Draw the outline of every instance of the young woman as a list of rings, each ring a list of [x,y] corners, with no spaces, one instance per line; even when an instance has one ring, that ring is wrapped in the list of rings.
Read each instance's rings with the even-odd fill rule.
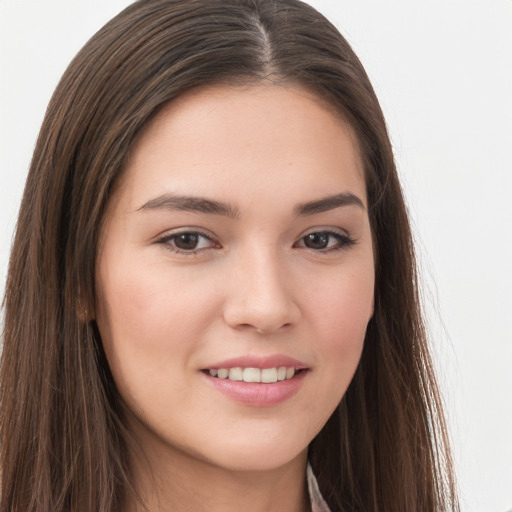
[[[362,66],[342,36],[315,9],[295,0],[139,0],[111,21],[91,39],[67,69],[49,105],[31,165],[17,227],[6,288],[4,342],[0,380],[1,511],[281,511],[419,511],[458,509],[444,421],[423,327],[417,291],[414,254],[406,212],[381,109]]]

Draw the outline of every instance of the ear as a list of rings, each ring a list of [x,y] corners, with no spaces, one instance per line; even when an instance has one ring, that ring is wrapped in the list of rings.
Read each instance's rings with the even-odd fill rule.
[[[82,323],[86,324],[94,320],[95,318],[92,312],[91,313],[87,307],[78,306],[76,311],[77,317],[80,323]]]
[[[95,318],[94,310],[88,300],[85,299],[82,292],[79,291],[79,296],[76,305],[75,309],[77,317],[80,323],[86,324],[94,320]]]

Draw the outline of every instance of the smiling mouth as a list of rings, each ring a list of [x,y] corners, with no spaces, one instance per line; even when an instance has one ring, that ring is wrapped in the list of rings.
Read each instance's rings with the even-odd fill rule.
[[[224,379],[232,381],[242,381],[248,383],[275,383],[292,379],[298,373],[306,371],[306,369],[297,369],[293,367],[283,367],[264,368],[264,369],[249,367],[244,368],[240,367],[228,368],[222,368],[205,370],[210,376],[219,379]]]

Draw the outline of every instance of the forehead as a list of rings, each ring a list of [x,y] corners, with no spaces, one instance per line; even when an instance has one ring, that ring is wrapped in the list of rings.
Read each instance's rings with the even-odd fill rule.
[[[234,193],[243,197],[261,196],[265,192],[285,192],[299,201],[310,199],[312,195],[323,196],[348,189],[366,199],[363,168],[355,135],[343,118],[311,92],[292,84],[237,87],[219,86],[192,91],[165,105],[145,128],[132,148],[118,187],[133,208],[158,192],[189,193],[191,188],[198,194],[229,200]]]

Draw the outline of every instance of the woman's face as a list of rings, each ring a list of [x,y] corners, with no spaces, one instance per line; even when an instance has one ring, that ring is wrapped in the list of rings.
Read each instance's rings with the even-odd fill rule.
[[[189,93],[162,109],[136,142],[109,206],[100,243],[97,271],[99,302],[96,317],[111,370],[127,410],[129,421],[143,448],[161,458],[170,453],[230,470],[259,470],[277,468],[304,455],[308,444],[324,425],[346,391],[360,359],[367,324],[373,312],[374,263],[362,164],[352,130],[310,93],[295,86],[216,87]]]

